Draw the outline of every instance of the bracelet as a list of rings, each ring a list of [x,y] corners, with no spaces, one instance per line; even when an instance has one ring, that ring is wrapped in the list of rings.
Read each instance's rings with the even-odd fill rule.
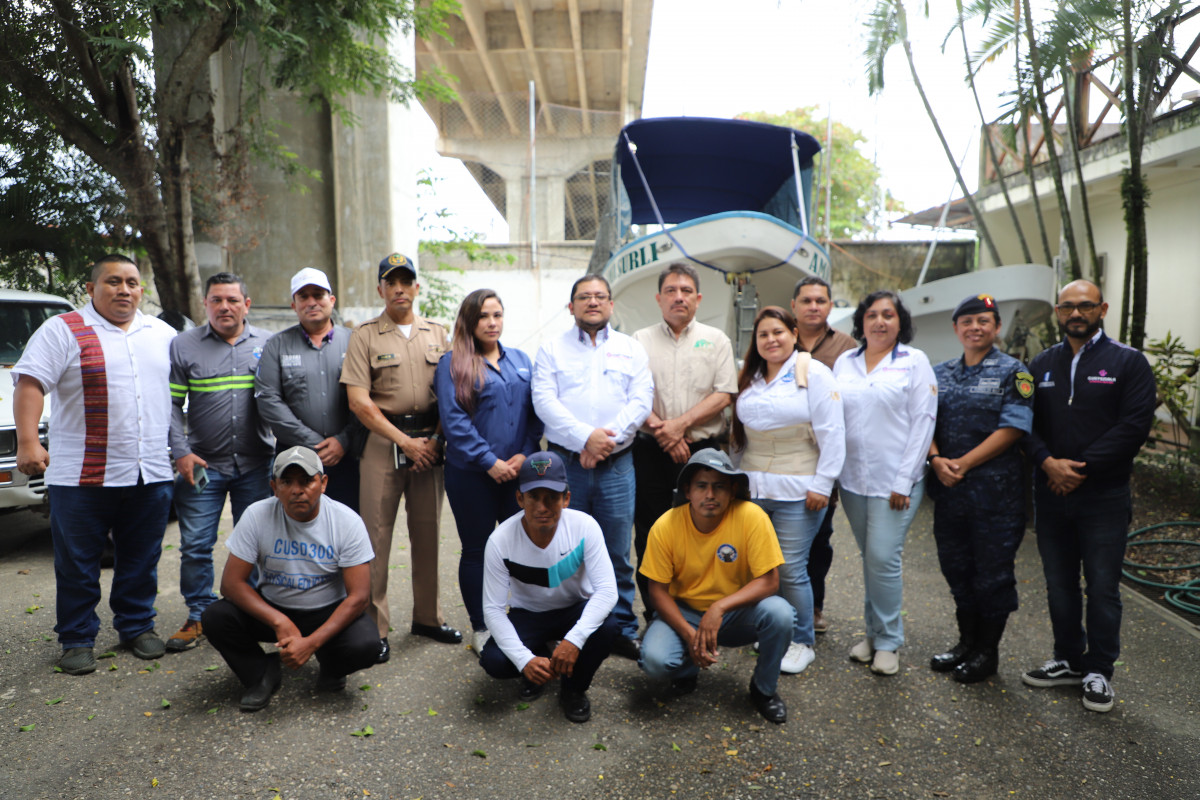
[[[943,457],[939,454],[934,454],[927,457],[926,462],[926,466],[932,467],[933,462],[935,458]]]

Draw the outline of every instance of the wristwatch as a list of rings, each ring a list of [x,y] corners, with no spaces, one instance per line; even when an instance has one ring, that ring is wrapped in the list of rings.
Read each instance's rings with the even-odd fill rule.
[[[926,462],[926,466],[932,467],[933,462],[935,458],[943,457],[939,454],[934,454],[927,457]]]

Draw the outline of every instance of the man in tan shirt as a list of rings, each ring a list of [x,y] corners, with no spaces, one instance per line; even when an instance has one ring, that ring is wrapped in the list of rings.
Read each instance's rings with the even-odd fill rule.
[[[449,348],[445,327],[416,315],[415,306],[419,288],[416,264],[396,252],[380,262],[377,290],[386,304],[384,314],[359,326],[352,334],[342,368],[341,383],[346,386],[349,406],[370,432],[360,461],[360,512],[368,530],[375,555],[370,567],[370,616],[376,622],[381,640],[380,663],[388,661],[390,620],[387,592],[392,537],[401,496],[405,497],[411,553],[414,603],[411,633],[451,644],[461,642],[461,632],[445,624],[438,600],[438,534],[444,487],[434,380],[437,361]]]
[[[702,297],[697,270],[686,262],[676,262],[665,267],[659,277],[657,300],[663,314],[662,322],[637,331],[632,337],[647,350],[655,388],[652,412],[638,434],[632,448],[637,482],[634,547],[640,566],[650,530],[659,517],[673,507],[673,491],[679,475],[693,453],[705,448],[721,449],[718,439],[725,430],[724,410],[737,392],[737,376],[731,342],[723,331],[694,320]],[[637,582],[648,622],[651,616],[647,579],[638,571]]]
[[[826,323],[832,307],[830,283],[819,277],[810,276],[798,281],[790,307],[797,318],[799,335],[797,349],[810,353],[812,357],[831,368],[841,353],[859,347],[858,343],[849,335],[833,329]],[[813,592],[814,632],[821,633],[828,631],[828,623],[823,613],[823,604],[825,593],[825,579],[831,566],[833,554],[831,543],[833,515],[837,505],[837,495],[835,487],[820,529],[811,546],[808,563],[808,571]]]

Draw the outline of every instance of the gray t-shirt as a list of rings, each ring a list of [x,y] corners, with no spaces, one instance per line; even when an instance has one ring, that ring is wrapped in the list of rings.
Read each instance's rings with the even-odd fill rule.
[[[347,595],[341,569],[370,562],[375,557],[364,522],[352,509],[323,495],[317,517],[307,522],[299,522],[287,516],[281,503],[274,497],[253,503],[245,511],[226,544],[229,552],[243,560],[257,565],[260,573],[259,588],[265,599],[280,607],[295,609],[316,609],[340,602]]]

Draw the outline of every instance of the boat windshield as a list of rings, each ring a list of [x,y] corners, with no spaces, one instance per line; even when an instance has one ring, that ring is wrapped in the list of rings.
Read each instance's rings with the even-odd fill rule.
[[[34,331],[51,317],[72,310],[68,303],[32,302],[0,300],[0,364],[13,365],[18,361]]]

